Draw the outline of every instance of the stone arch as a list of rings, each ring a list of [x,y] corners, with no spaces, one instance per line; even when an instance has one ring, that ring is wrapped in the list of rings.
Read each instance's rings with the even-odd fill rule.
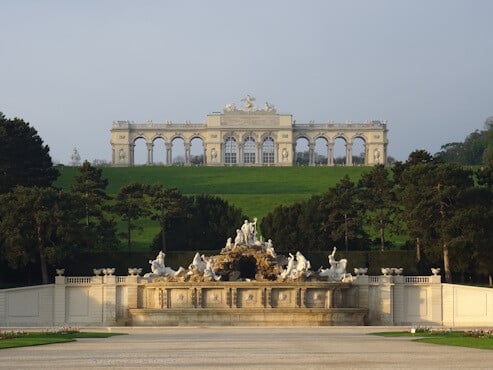
[[[232,135],[228,135],[230,136],[225,136],[223,145],[224,147],[223,153],[224,157],[223,162],[226,165],[235,165],[237,164],[238,156],[238,141],[236,137]]]
[[[132,139],[131,164],[138,166],[149,164],[148,151],[148,142],[146,137],[142,135],[139,135]]]
[[[170,142],[170,154],[169,154],[171,161],[169,162],[173,165],[185,165],[186,161],[185,154],[185,144],[186,142],[184,137],[180,134],[181,135],[175,135],[171,137]]]
[[[368,152],[367,148],[366,139],[363,135],[356,135],[351,138],[352,161],[352,165],[368,165]]]
[[[150,152],[150,164],[157,165],[167,165],[167,158],[166,154],[167,142],[165,137],[161,135],[157,135],[153,137],[150,145],[148,144]]]
[[[275,139],[270,135],[264,135],[262,139],[261,146],[261,156],[262,164],[267,165],[273,165],[276,161],[275,155],[276,149]]]
[[[252,165],[256,163],[256,143],[255,138],[251,135],[249,135],[244,137],[242,145],[242,155],[242,160],[243,164],[250,165]]]
[[[190,138],[189,162],[193,165],[206,165],[205,156],[205,141],[203,137],[199,135],[195,135]]]
[[[305,135],[298,135],[295,140],[295,165],[310,165],[310,138]]]
[[[319,135],[315,138],[314,143],[314,164],[317,165],[326,165],[328,164],[329,152],[328,147],[329,149],[329,140],[326,136],[322,135]]]
[[[334,137],[332,143],[333,141],[333,150],[332,163],[335,165],[346,165],[348,160],[347,150],[348,144],[348,139],[345,135],[339,134]]]

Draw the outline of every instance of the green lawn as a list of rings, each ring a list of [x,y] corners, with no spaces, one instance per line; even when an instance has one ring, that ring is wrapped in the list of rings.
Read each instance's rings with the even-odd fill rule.
[[[169,187],[177,187],[184,195],[208,194],[218,196],[225,199],[232,204],[240,208],[251,218],[256,217],[260,220],[270,211],[279,205],[289,205],[297,201],[308,199],[312,195],[322,193],[337,183],[347,173],[353,181],[357,181],[363,172],[370,171],[371,167],[283,167],[173,167],[141,166],[139,167],[117,168],[108,167],[103,169],[103,175],[109,182],[107,193],[115,195],[121,187],[132,182],[140,182],[144,184],[150,184],[161,183]],[[61,174],[56,185],[68,190],[79,169],[71,167],[59,167]]]
[[[493,334],[489,331],[485,333],[481,331],[421,331],[416,333],[406,332],[391,332],[371,333],[375,335],[387,337],[416,337],[415,341],[425,343],[454,346],[493,350]]]
[[[105,338],[117,335],[123,335],[118,333],[83,332],[28,332],[24,333],[14,334],[8,333],[0,333],[0,349],[20,347],[69,342],[74,341],[79,338]]]

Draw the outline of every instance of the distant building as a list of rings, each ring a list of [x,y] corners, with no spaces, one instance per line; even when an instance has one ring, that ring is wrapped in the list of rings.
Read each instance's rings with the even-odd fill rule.
[[[114,121],[111,130],[112,160],[113,166],[133,166],[135,141],[144,139],[147,146],[147,165],[154,165],[154,141],[164,140],[166,153],[164,165],[172,165],[172,153],[174,139],[183,139],[185,150],[184,165],[195,163],[191,156],[190,150],[192,140],[198,139],[202,142],[203,154],[200,158],[201,164],[208,166],[291,166],[296,165],[300,154],[296,150],[298,140],[304,138],[308,143],[308,151],[304,163],[308,165],[320,164],[316,157],[315,148],[316,141],[323,140],[327,146],[323,165],[334,166],[334,144],[336,140],[344,140],[346,149],[344,165],[353,165],[353,140],[360,139],[364,145],[364,165],[386,164],[387,154],[387,126],[385,121],[373,121],[361,123],[346,122],[341,124],[335,123],[295,123],[290,114],[279,114],[274,106],[266,102],[265,107],[261,108],[255,107],[253,103],[255,98],[248,96],[241,100],[246,103],[240,109],[233,103],[226,105],[222,113],[217,112],[207,115],[206,123],[167,123],[136,123],[128,121]]]

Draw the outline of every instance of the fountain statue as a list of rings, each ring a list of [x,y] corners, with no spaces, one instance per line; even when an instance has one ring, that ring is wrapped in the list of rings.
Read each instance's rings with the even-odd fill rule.
[[[206,257],[197,252],[187,269],[180,267],[177,271],[164,265],[165,254],[160,251],[154,260],[150,260],[151,272],[143,276],[151,279],[159,277],[163,281],[197,282],[204,281],[240,281],[244,280],[271,281],[303,281],[308,280],[319,281],[346,281],[351,279],[351,275],[346,273],[347,259],[342,259],[338,261],[335,259],[336,247],[328,257],[330,268],[312,271],[310,261],[298,250],[294,256],[291,252],[288,257],[276,253],[271,238],[265,242],[259,241],[257,237],[257,219],[254,217],[253,221],[245,220],[242,226],[236,230],[236,236],[233,243],[233,237],[227,237],[225,246],[221,251],[219,255]]]
[[[353,299],[351,275],[346,273],[347,259],[335,260],[336,247],[328,257],[330,268],[313,271],[309,260],[300,250],[287,256],[275,251],[273,239],[259,240],[257,234],[257,219],[244,221],[236,231],[236,236],[227,236],[225,245],[217,255],[206,256],[197,252],[186,269],[182,267],[175,270],[165,265],[165,253],[159,252],[155,259],[149,261],[151,272],[140,278],[140,272],[129,271],[130,278],[140,282],[135,306],[128,310],[130,325],[302,325],[362,325],[368,309],[360,309],[350,305]]]

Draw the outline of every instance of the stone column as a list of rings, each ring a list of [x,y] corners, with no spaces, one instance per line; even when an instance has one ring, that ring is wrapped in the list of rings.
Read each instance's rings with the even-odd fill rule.
[[[329,166],[333,166],[334,164],[334,156],[333,152],[334,144],[333,142],[328,142],[327,145],[327,165]]]
[[[112,275],[110,276],[104,276],[103,279],[103,325],[114,325],[116,322],[116,281],[117,277]]]
[[[445,302],[443,302],[442,292],[441,275],[435,276],[430,276],[431,306],[431,320],[435,323],[439,325],[444,325],[443,321],[444,321],[445,306]],[[442,303],[444,308],[442,311]]]
[[[309,143],[309,166],[313,166],[315,163],[314,157],[315,155],[315,143]]]
[[[357,307],[362,308],[369,308],[369,277],[366,275],[360,275],[358,276],[357,276],[355,281],[353,281],[353,285],[357,287]]]
[[[262,163],[261,155],[261,151],[262,147],[261,143],[256,143],[256,153],[255,164],[259,164]]]
[[[172,165],[172,144],[170,141],[169,143],[165,143],[166,153],[166,165]]]
[[[293,150],[292,161],[292,165],[296,165],[296,160],[297,154],[296,150],[297,144],[296,146],[296,141],[294,141],[293,144]]]
[[[134,154],[135,145],[133,144],[129,144],[129,164],[130,166],[134,166],[135,165],[134,160],[135,157]]]
[[[140,276],[127,276],[126,280],[127,288],[127,308],[139,308],[138,305],[138,284],[140,280]]]
[[[66,295],[65,276],[55,276],[54,303],[54,325],[62,326],[62,325],[66,324]]]
[[[154,145],[151,141],[151,143],[146,143],[147,149],[147,163],[148,165],[152,165],[153,163],[153,149]]]
[[[380,307],[377,308],[379,312],[378,313],[379,320],[378,325],[394,325],[393,314],[393,291],[392,276],[380,276],[379,279],[379,287],[378,285]]]
[[[239,157],[237,162],[239,165],[243,165],[244,164],[244,160],[243,156],[244,152],[244,147],[243,143],[238,143],[238,157]]]
[[[396,275],[398,276],[393,276],[394,287],[393,288],[393,325],[405,325],[404,318],[405,318],[404,295],[404,280],[405,282],[404,276],[400,275]]]
[[[351,166],[352,164],[352,143],[348,142],[346,142],[346,164],[347,166]]]
[[[185,165],[190,165],[190,153],[191,145],[190,143],[186,143],[185,146]]]

